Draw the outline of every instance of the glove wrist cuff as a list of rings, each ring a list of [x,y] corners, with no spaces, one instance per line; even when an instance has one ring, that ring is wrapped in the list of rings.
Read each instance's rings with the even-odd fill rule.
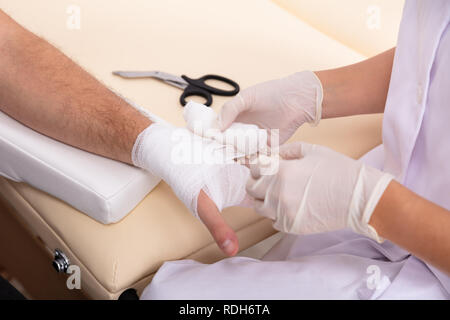
[[[349,214],[348,225],[356,232],[367,236],[375,240],[379,243],[383,243],[384,239],[380,237],[375,229],[369,223],[374,210],[385,190],[394,177],[387,173],[383,173],[373,168],[363,165],[362,165],[357,183],[356,184],[350,207]],[[374,182],[372,186],[370,185],[370,181]],[[374,179],[374,174],[378,178]]]
[[[322,114],[323,88],[320,80],[314,72],[307,70],[306,71],[298,72],[293,75],[296,79],[297,86],[296,99],[296,103],[298,112],[300,119],[299,123],[303,123],[305,120],[313,126],[317,126],[321,120]]]
[[[322,113],[323,93],[323,89],[322,84],[320,80],[314,72],[310,71],[312,78],[313,76],[316,80],[316,86],[315,84],[316,94],[315,117],[313,121],[309,123],[313,126],[317,126],[319,123],[322,117]]]

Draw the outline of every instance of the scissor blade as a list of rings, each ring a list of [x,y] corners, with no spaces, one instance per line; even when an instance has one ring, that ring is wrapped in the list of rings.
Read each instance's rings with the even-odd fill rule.
[[[113,71],[113,74],[124,78],[139,78],[154,77],[154,73],[153,71],[147,72],[129,71]]]
[[[183,89],[188,85],[186,81],[180,77],[163,72],[157,71],[113,71],[113,74],[125,78],[155,78],[163,81],[169,84],[177,87]]]

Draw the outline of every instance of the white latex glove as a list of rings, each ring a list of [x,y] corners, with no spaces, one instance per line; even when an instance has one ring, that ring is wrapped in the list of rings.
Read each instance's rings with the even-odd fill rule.
[[[244,90],[231,100],[224,105],[219,116],[219,122],[222,131],[226,129],[234,122],[254,124],[265,130],[275,129],[279,129],[279,143],[281,144],[288,140],[302,124],[306,122],[317,125],[321,119],[323,91],[321,83],[317,76],[312,71],[303,71],[283,78],[262,83],[255,85]],[[268,143],[271,144],[269,139]]]
[[[349,227],[356,232],[367,236],[381,242],[376,230],[368,224],[377,203],[390,182],[394,178],[390,174],[382,172],[325,147],[297,142],[280,147],[280,156],[284,159],[280,160],[278,173],[271,175],[259,175],[260,166],[258,164],[251,168],[252,175],[247,184],[247,193],[256,199],[255,204],[255,210],[262,215],[274,220],[274,227],[280,231],[297,234],[307,234],[325,232]]]
[[[250,174],[247,168],[236,163],[227,156],[223,145],[211,139],[203,138],[194,134],[185,128],[178,128],[165,123],[153,123],[138,136],[133,149],[132,160],[134,165],[145,169],[164,180],[173,190],[178,197],[194,215],[198,217],[197,206],[198,195],[202,189],[216,205],[220,211],[224,208],[240,204],[245,196],[245,183]]]
[[[263,129],[259,129],[256,125],[246,124],[235,122],[229,128],[223,132],[219,130],[218,116],[213,109],[202,104],[191,101],[189,101],[184,108],[183,115],[189,130],[198,135],[208,138],[214,139],[221,144],[234,148],[234,152],[230,155],[234,158],[240,158],[246,156],[251,156],[257,152],[266,153],[267,149],[267,131]]]

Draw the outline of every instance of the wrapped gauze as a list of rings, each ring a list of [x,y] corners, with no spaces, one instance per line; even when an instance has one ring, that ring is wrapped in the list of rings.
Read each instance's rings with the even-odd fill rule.
[[[219,128],[218,116],[213,109],[202,104],[191,101],[185,105],[183,115],[188,129],[192,131],[194,134],[213,139],[224,145],[233,146],[236,152],[236,158],[248,157],[257,153],[267,153],[267,131],[255,125],[236,122],[223,132]]]

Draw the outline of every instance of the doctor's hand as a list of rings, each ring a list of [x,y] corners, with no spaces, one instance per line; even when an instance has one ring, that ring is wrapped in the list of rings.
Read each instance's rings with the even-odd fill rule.
[[[309,71],[303,71],[283,78],[261,83],[244,90],[231,100],[226,103],[221,110],[219,120],[222,131],[226,129],[234,122],[240,122],[258,125],[260,128],[268,130],[273,129],[279,129],[279,143],[282,144],[291,137],[300,126],[306,122],[314,124],[318,123],[321,117],[321,109],[323,93],[321,82],[313,72]]]
[[[356,232],[367,236],[381,242],[376,230],[368,224],[371,216],[379,200],[393,177],[390,175],[322,146],[297,142],[291,144],[287,144],[280,147],[280,159],[278,171],[272,175],[259,175],[263,171],[260,164],[252,165],[251,170],[252,175],[247,184],[247,191],[249,195],[255,198],[255,210],[260,214],[273,220],[275,228],[283,232],[298,234],[307,234],[325,232],[349,227]]]

